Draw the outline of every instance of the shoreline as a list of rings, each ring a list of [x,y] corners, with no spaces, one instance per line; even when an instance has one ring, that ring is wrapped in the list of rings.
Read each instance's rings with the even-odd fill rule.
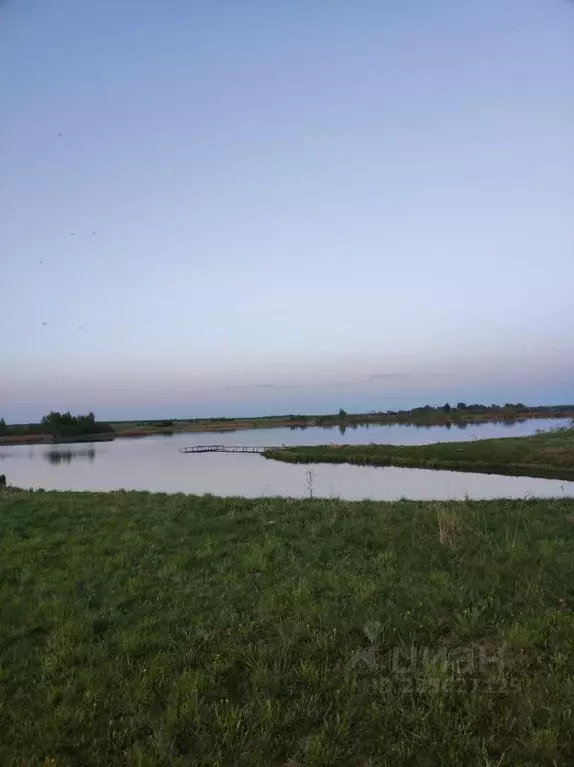
[[[452,411],[448,412],[433,411],[427,415],[409,413],[383,414],[357,414],[297,417],[291,416],[266,416],[248,419],[222,419],[174,420],[170,426],[160,425],[158,421],[140,422],[109,422],[113,431],[67,437],[56,437],[50,434],[32,433],[0,437],[0,447],[7,446],[113,441],[118,438],[128,438],[203,432],[224,433],[262,429],[287,428],[293,429],[353,427],[376,425],[407,425],[421,428],[439,426],[464,428],[473,424],[494,423],[518,423],[536,419],[574,419],[574,407],[566,409],[556,408],[533,408],[527,411],[504,413],[504,409],[479,412]],[[142,425],[130,427],[129,423],[139,423]]]
[[[292,446],[263,452],[265,458],[288,463],[310,464],[315,463],[350,464],[366,466],[393,466],[411,469],[424,469],[518,476],[524,476],[574,481],[574,427],[544,432],[529,436],[492,438],[474,441],[454,442],[441,442],[423,445],[389,445],[385,444]]]

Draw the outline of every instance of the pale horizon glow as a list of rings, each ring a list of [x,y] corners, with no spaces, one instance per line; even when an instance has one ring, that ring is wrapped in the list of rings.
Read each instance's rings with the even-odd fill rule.
[[[404,4],[367,0],[358,7],[336,0],[204,4],[177,0],[167,6],[131,0],[85,4],[67,0],[21,2],[0,3],[0,211],[0,416],[11,422],[34,421],[50,410],[94,411],[99,419],[221,416],[383,410],[449,402],[564,404],[574,401],[574,6],[565,0],[442,0]]]

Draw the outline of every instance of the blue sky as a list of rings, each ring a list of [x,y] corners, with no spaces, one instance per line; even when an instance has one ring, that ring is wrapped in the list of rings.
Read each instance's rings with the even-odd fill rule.
[[[34,420],[50,409],[92,410],[106,418],[386,409],[448,400],[574,402],[574,5],[566,0],[413,0],[409,2],[316,0],[194,2],[10,0],[0,4],[0,339],[0,414],[8,420]]]

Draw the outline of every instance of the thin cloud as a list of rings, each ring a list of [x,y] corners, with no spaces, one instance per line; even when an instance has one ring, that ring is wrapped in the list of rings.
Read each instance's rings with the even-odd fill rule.
[[[298,388],[292,385],[282,384],[275,384],[258,383],[254,384],[246,384],[228,385],[224,387],[227,389],[291,389]]]
[[[301,389],[306,390],[363,386],[375,381],[386,381],[397,382],[415,379],[421,379],[426,380],[434,378],[443,378],[452,377],[452,375],[447,373],[427,374],[415,374],[399,372],[372,374],[367,379],[341,380],[336,380],[321,382],[310,382],[306,384],[293,385],[289,384],[256,383],[252,384],[238,384],[226,385],[224,388],[228,390],[256,390],[260,389],[271,390],[290,390]]]
[[[318,386],[317,388],[323,388],[326,386],[339,388],[344,387],[361,385],[369,382],[362,379],[342,381],[340,380],[334,380]]]
[[[369,379],[386,380],[398,380],[418,378],[426,379],[433,378],[450,378],[455,377],[450,373],[434,373],[424,374],[426,373],[416,374],[396,372],[394,373],[388,373],[372,374]]]

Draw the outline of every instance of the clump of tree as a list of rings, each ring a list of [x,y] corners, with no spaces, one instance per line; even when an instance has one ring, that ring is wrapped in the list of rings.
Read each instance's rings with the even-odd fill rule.
[[[64,413],[53,411],[43,417],[40,423],[17,424],[7,425],[4,418],[0,418],[0,437],[17,437],[42,434],[48,434],[54,437],[71,438],[95,434],[110,434],[115,431],[109,423],[96,420],[93,412],[73,416],[69,411]]]
[[[62,413],[52,410],[49,414],[43,417],[40,425],[42,430],[57,437],[67,437],[80,436],[111,431],[109,424],[97,422],[93,412],[83,415],[73,416],[69,411]]]

